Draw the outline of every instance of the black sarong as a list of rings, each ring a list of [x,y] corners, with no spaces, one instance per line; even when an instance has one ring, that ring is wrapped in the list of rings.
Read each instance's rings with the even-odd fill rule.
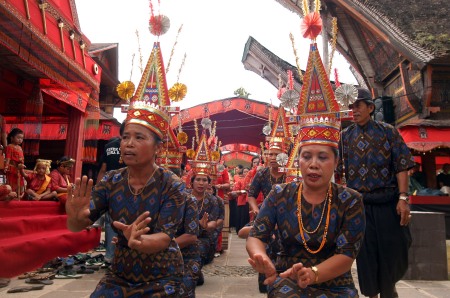
[[[358,276],[361,293],[366,296],[374,296],[380,293],[382,298],[390,298],[394,297],[394,291],[395,283],[401,279],[406,272],[408,265],[408,250],[411,245],[411,235],[408,226],[400,226],[400,217],[397,213],[396,208],[398,201],[398,192],[394,189],[386,189],[372,193],[363,193],[364,199],[366,218],[366,230],[363,244],[357,258],[357,266]]]

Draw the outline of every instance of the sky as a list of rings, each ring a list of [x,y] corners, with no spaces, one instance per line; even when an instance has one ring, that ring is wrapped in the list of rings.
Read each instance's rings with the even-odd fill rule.
[[[165,68],[171,62],[166,76],[169,88],[178,81],[187,85],[187,95],[181,102],[171,104],[183,109],[203,103],[235,96],[234,91],[242,86],[250,94],[249,98],[278,105],[277,89],[257,74],[244,68],[242,61],[245,44],[250,36],[283,60],[295,66],[295,57],[289,35],[293,33],[301,69],[305,69],[307,61],[310,41],[301,37],[300,26],[301,19],[298,15],[290,11],[274,0],[152,0],[155,14],[162,14],[170,18],[171,26],[167,33],[159,37]],[[75,0],[82,33],[93,43],[119,43],[119,81],[131,80],[137,87],[141,76],[140,65],[145,68],[153,43],[159,39],[149,33],[148,26],[150,11],[149,1],[139,0],[120,1],[116,0]],[[349,65],[337,51],[333,58],[333,67],[338,69],[340,82],[356,84],[356,80],[350,71]],[[113,114],[121,122],[125,116],[118,111]],[[178,30],[182,24],[183,28],[177,38]],[[179,73],[185,53],[186,59]],[[318,38],[318,47],[322,48],[321,42]],[[139,41],[135,32],[139,31]],[[178,44],[173,49],[176,39]]]

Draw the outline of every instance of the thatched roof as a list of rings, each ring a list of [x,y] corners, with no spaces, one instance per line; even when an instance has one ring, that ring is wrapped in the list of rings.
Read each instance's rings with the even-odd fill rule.
[[[397,27],[414,42],[433,53],[437,57],[450,55],[450,1],[446,0],[429,0],[425,1],[409,0],[373,0],[369,1],[363,1],[364,4],[390,20]],[[395,28],[390,29],[395,30]]]
[[[446,0],[428,0],[422,1],[410,0],[321,0],[325,6],[335,7],[339,7],[345,11],[350,8],[363,16],[379,29],[395,39],[394,43],[402,45],[400,48],[411,53],[416,53],[417,60],[428,62],[435,60],[445,59],[447,61],[450,55],[450,1]],[[301,15],[302,1],[296,0],[275,0],[288,9]],[[310,1],[311,6],[315,1]]]

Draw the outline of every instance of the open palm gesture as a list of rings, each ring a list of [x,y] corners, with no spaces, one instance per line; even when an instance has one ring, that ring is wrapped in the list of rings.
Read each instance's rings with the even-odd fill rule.
[[[93,180],[86,177],[88,176],[83,176],[81,179],[77,178],[74,185],[70,184],[67,188],[68,190],[68,194],[67,201],[65,206],[69,221],[80,223],[86,223],[86,227],[89,223],[88,218],[90,214],[90,204],[91,192],[93,184]]]

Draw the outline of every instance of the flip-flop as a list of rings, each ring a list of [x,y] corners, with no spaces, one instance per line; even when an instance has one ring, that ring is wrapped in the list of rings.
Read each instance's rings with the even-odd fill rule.
[[[18,275],[18,279],[22,279],[31,278],[39,274],[36,272],[26,272],[24,273],[19,276]]]
[[[31,286],[21,286],[10,288],[7,292],[7,293],[11,293],[28,292],[34,290],[42,290],[44,287],[44,285],[33,285]]]
[[[56,274],[55,279],[77,279],[82,278],[82,275],[76,273],[75,271],[71,270],[61,270]]]
[[[10,282],[10,279],[4,278],[0,278],[0,288],[2,288],[8,286]]]
[[[52,285],[54,282],[52,280],[48,279],[39,279],[29,278],[25,280],[25,283],[32,284],[37,284],[48,285]]]
[[[93,274],[94,272],[94,270],[93,269],[89,269],[85,266],[81,265],[82,266],[76,267],[74,268],[76,272],[76,273],[81,274]]]

